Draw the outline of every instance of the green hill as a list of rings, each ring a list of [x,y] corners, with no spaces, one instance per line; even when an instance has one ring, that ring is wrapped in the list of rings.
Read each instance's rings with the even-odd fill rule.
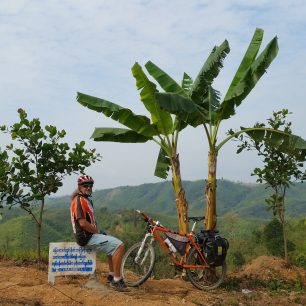
[[[149,212],[157,212],[172,216],[176,214],[175,197],[172,189],[171,182],[144,184],[137,186],[124,186],[108,189],[98,190],[93,193],[94,201],[96,208],[104,207],[111,211],[138,209]],[[270,218],[272,213],[265,210],[265,203],[264,199],[270,195],[263,185],[253,184],[237,183],[226,180],[219,180],[217,188],[217,213],[219,217],[229,212],[235,212],[239,217],[250,218]],[[291,186],[286,195],[286,212],[288,217],[299,217],[306,214],[306,190],[304,184],[296,184]],[[205,214],[204,195],[205,180],[183,182],[189,204],[189,215],[201,215]],[[68,208],[70,204],[70,196],[55,198],[47,200],[47,209],[51,206],[55,208]]]
[[[175,229],[176,225],[176,209],[174,196],[170,182],[144,184],[137,186],[124,186],[108,189],[95,191],[93,195],[98,222],[105,230],[114,230],[116,226],[133,222],[133,209],[139,209],[155,216],[164,224]],[[243,232],[255,229],[258,224],[264,223],[272,217],[272,213],[265,209],[264,199],[269,195],[263,185],[253,184],[236,183],[226,180],[218,180],[217,202],[218,226],[220,230],[230,236],[241,236]],[[34,248],[36,233],[35,224],[23,210],[17,208],[3,211],[3,218],[0,222],[0,249],[13,248],[29,249]],[[44,227],[42,231],[42,247],[47,246],[50,241],[69,241],[73,240],[70,222],[70,196],[47,198],[44,215]],[[286,198],[286,213],[288,218],[303,218],[306,214],[306,190],[303,184],[294,184],[288,191]],[[203,180],[197,181],[185,181],[184,185],[189,203],[189,215],[200,216],[205,213],[204,197],[203,193],[205,184]],[[235,229],[231,235],[232,228]]]
[[[176,215],[176,210],[175,199],[171,184],[172,183],[168,182],[143,184],[138,186],[123,186],[107,189],[94,191],[93,196],[96,209],[106,208],[110,211],[120,211],[134,209],[139,209],[143,211],[161,213],[165,215],[172,216]],[[218,180],[217,193],[217,213],[219,217],[231,212],[242,218],[260,218],[271,219],[271,212],[265,210],[265,199],[270,194],[263,185],[255,184],[249,184],[232,182],[227,180]],[[293,218],[306,216],[306,189],[304,184],[299,183],[291,186],[286,195],[286,214],[288,218]],[[204,191],[205,183],[204,179],[196,181],[184,181],[183,183],[189,204],[189,215],[203,215],[205,211]],[[63,196],[61,197],[53,197],[46,199],[46,210],[49,214],[58,216],[57,210],[63,210],[64,219],[69,218],[70,196]],[[4,221],[25,214],[17,208],[4,212]]]

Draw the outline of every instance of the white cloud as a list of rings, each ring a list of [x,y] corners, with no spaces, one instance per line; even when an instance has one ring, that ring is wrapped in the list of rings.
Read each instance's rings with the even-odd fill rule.
[[[0,100],[1,123],[11,124],[17,120],[16,108],[23,106],[31,117],[40,117],[43,123],[50,123],[67,130],[69,141],[74,142],[89,138],[95,126],[114,126],[113,122],[99,114],[84,108],[75,101],[77,90],[107,99],[130,108],[139,113],[146,112],[140,101],[130,69],[136,60],[142,65],[150,59],[180,82],[184,70],[194,78],[214,45],[222,43],[225,38],[229,40],[231,51],[224,63],[224,67],[216,83],[217,88],[224,93],[244,53],[256,27],[262,27],[265,31],[264,45],[277,34],[279,38],[280,52],[274,63],[247,99],[237,110],[237,116],[225,122],[220,134],[220,140],[228,128],[243,125],[252,125],[256,120],[263,121],[271,115],[272,111],[286,106],[294,112],[292,120],[298,132],[305,135],[303,122],[305,89],[304,82],[306,75],[303,65],[306,55],[304,38],[306,33],[306,2],[301,0],[284,1],[252,0],[207,1],[160,0],[150,1],[97,1],[65,0],[59,1],[17,0],[0,2],[0,72]],[[158,180],[153,175],[157,150],[154,144],[132,145],[88,142],[91,147],[96,146],[104,157],[102,163],[88,169],[97,177],[98,188],[139,183]],[[207,151],[203,130],[184,130],[180,143],[183,176],[187,179],[206,178]],[[234,144],[228,144],[220,154],[218,172],[219,176],[237,180],[250,180],[251,165],[258,162],[256,158],[235,156]],[[61,192],[66,193],[72,188],[73,178],[67,180]],[[0,138],[1,147],[6,143]],[[237,169],[238,160],[242,166]]]

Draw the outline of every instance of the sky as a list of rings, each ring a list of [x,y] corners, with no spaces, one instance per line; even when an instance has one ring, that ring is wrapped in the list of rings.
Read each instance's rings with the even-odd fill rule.
[[[40,118],[43,125],[51,124],[67,131],[66,141],[72,145],[85,139],[87,148],[95,148],[103,156],[102,161],[89,167],[85,172],[95,178],[95,189],[100,189],[164,181],[153,176],[159,147],[154,143],[136,144],[122,144],[106,142],[94,142],[90,137],[95,127],[120,127],[116,122],[77,103],[76,94],[80,92],[103,98],[131,109],[138,114],[148,114],[141,101],[130,69],[136,61],[143,66],[150,59],[179,83],[184,72],[195,78],[212,49],[227,39],[232,50],[224,62],[224,66],[213,86],[225,95],[227,89],[257,27],[265,30],[262,48],[274,37],[278,36],[279,54],[250,94],[236,110],[236,115],[222,123],[219,133],[219,142],[223,139],[230,128],[237,129],[241,126],[252,126],[257,122],[264,122],[274,112],[286,107],[293,113],[289,118],[293,125],[293,132],[306,139],[305,119],[306,109],[306,0],[228,0],[220,1],[198,0],[128,0],[16,0],[8,1],[0,0],[0,125],[11,125],[18,121],[17,108],[26,109],[29,118]],[[190,128],[180,134],[178,150],[180,154],[182,179],[187,180],[205,179],[207,175],[207,143],[202,127]],[[217,177],[242,182],[254,182],[255,178],[250,175],[254,168],[262,164],[254,152],[236,154],[237,143],[231,141],[219,151]],[[65,179],[57,195],[71,194],[76,186],[77,173]],[[6,135],[0,134],[0,146],[3,150],[10,141]]]

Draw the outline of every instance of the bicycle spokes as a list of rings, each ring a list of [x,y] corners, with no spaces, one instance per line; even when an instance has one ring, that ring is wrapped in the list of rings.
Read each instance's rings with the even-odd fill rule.
[[[204,268],[199,262],[203,260],[199,260],[200,256],[196,249],[192,249],[188,255],[187,260],[187,265],[194,266],[194,267],[186,270],[187,275],[193,285],[200,289],[205,290],[213,289],[219,286],[222,282],[224,278],[226,271],[226,263],[224,262],[222,266],[214,267],[209,267]]]
[[[127,252],[124,257],[122,263],[122,267],[121,269],[123,277],[125,281],[128,286],[137,286],[143,283],[150,275],[153,269],[154,264],[155,260],[155,253],[152,245],[150,244],[137,243],[131,247]]]

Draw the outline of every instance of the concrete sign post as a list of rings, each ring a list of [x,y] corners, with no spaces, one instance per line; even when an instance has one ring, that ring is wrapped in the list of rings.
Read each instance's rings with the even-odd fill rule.
[[[48,283],[55,284],[55,276],[66,275],[81,275],[94,274],[96,266],[96,252],[90,249],[85,248],[80,246],[74,242],[61,242],[57,243],[49,243],[49,256],[48,279]]]

